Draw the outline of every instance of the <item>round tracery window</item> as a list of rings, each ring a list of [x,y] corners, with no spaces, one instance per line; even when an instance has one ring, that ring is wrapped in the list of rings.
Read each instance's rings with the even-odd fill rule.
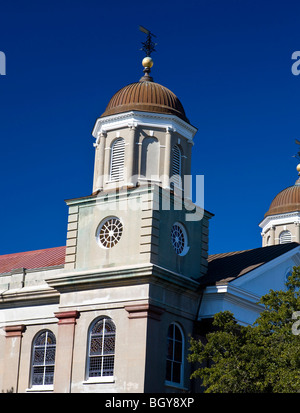
[[[178,222],[173,225],[171,232],[171,239],[173,247],[176,253],[177,254],[181,256],[185,255],[188,251],[189,248],[187,244],[187,234],[185,228]]]
[[[109,249],[116,245],[119,241],[122,235],[123,229],[123,225],[120,219],[116,217],[111,217],[104,220],[99,227],[97,231],[97,239],[101,247]]]

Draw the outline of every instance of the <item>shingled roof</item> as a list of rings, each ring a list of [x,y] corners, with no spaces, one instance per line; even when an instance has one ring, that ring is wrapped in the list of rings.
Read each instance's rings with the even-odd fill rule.
[[[202,285],[211,285],[227,283],[255,269],[289,251],[299,246],[298,242],[282,244],[241,251],[237,251],[212,255],[208,256],[208,270],[207,275],[203,277]]]
[[[0,256],[0,274],[10,273],[13,270],[21,268],[30,269],[36,269],[52,267],[62,265],[65,263],[65,252],[66,246],[61,246],[63,247],[58,247],[18,253],[4,255]]]

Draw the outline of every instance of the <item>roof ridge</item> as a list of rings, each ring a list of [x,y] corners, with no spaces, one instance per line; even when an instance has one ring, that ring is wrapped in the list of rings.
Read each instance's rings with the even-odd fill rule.
[[[66,248],[66,246],[61,246],[57,247],[51,247],[42,249],[34,250],[24,251],[12,253],[4,254],[0,254],[0,258],[2,257],[6,257],[11,256],[24,254],[28,253],[32,253],[42,251],[44,251],[58,249]]]
[[[234,254],[241,253],[258,250],[261,249],[272,248],[277,247],[277,248],[289,245],[289,246],[292,245],[299,246],[300,244],[296,242],[289,242],[291,243],[281,244],[272,245],[261,247],[259,247],[242,250],[232,251],[225,252],[213,254],[208,255],[208,257],[224,256]]]

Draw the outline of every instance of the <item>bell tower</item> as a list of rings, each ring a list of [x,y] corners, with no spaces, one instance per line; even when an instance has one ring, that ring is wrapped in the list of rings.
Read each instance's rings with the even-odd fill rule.
[[[197,318],[200,299],[200,279],[206,274],[208,249],[208,222],[213,215],[187,197],[184,177],[191,174],[191,154],[196,128],[191,125],[177,96],[166,87],[154,82],[150,74],[154,62],[148,54],[143,60],[144,74],[139,81],[127,85],[113,95],[104,112],[96,121],[92,134],[95,139],[95,161],[93,191],[91,195],[65,201],[69,207],[66,256],[64,272],[46,281],[61,293],[60,309],[79,311],[78,329],[94,317],[110,317],[116,328],[116,339],[114,377],[102,377],[101,380],[116,380],[100,391],[169,392],[176,388],[183,391],[190,388],[190,367],[187,363],[188,339]]]
[[[117,266],[151,263],[195,279],[205,274],[207,266],[208,234],[208,219],[213,215],[193,204],[190,198],[190,180],[184,179],[191,176],[191,154],[197,129],[190,124],[180,100],[171,90],[155,82],[150,74],[154,62],[148,54],[142,61],[144,74],[139,81],[128,85],[116,92],[110,100],[103,114],[96,120],[92,133],[95,140],[95,154],[93,188],[92,196],[68,200],[69,210],[68,233],[65,268],[74,270],[110,268]]]
[[[125,187],[130,188],[150,183],[154,183],[166,188],[174,187],[179,189],[185,185],[183,177],[191,174],[191,151],[193,144],[193,138],[197,130],[189,123],[182,105],[176,95],[165,87],[154,82],[150,72],[153,62],[152,58],[148,56],[143,59],[144,75],[138,82],[127,85],[118,91],[111,99],[107,106],[105,111],[97,120],[92,132],[95,139],[95,162],[93,188],[93,193],[113,189]]]

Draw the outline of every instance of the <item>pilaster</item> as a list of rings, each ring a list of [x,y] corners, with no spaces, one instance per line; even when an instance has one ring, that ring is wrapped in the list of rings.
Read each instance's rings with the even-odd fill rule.
[[[13,326],[8,326],[4,327],[5,335],[6,339],[5,348],[5,353],[4,358],[5,362],[3,382],[3,392],[12,391],[17,394],[18,390],[20,362],[22,338],[23,334],[26,329],[25,325],[15,325]]]
[[[58,318],[58,332],[56,352],[54,379],[54,392],[65,393],[69,393],[71,390],[72,368],[73,360],[73,351],[76,320],[80,314],[77,310],[74,311],[56,312],[54,317]]]
[[[94,145],[96,147],[95,156],[94,176],[93,187],[93,193],[104,190],[103,189],[104,181],[104,176],[105,150],[105,139],[108,133],[104,132],[100,132],[97,141]]]
[[[166,128],[165,141],[165,145],[164,164],[164,168],[163,183],[163,187],[168,188],[169,188],[170,179],[170,175],[171,155],[171,131],[169,127]]]
[[[126,162],[126,167],[127,175],[126,180],[127,186],[133,186],[137,183],[133,181],[134,174],[135,175],[136,147],[136,132],[137,128],[135,124],[129,124],[128,126],[130,131],[129,136],[128,152],[128,156],[126,158],[125,156]]]

